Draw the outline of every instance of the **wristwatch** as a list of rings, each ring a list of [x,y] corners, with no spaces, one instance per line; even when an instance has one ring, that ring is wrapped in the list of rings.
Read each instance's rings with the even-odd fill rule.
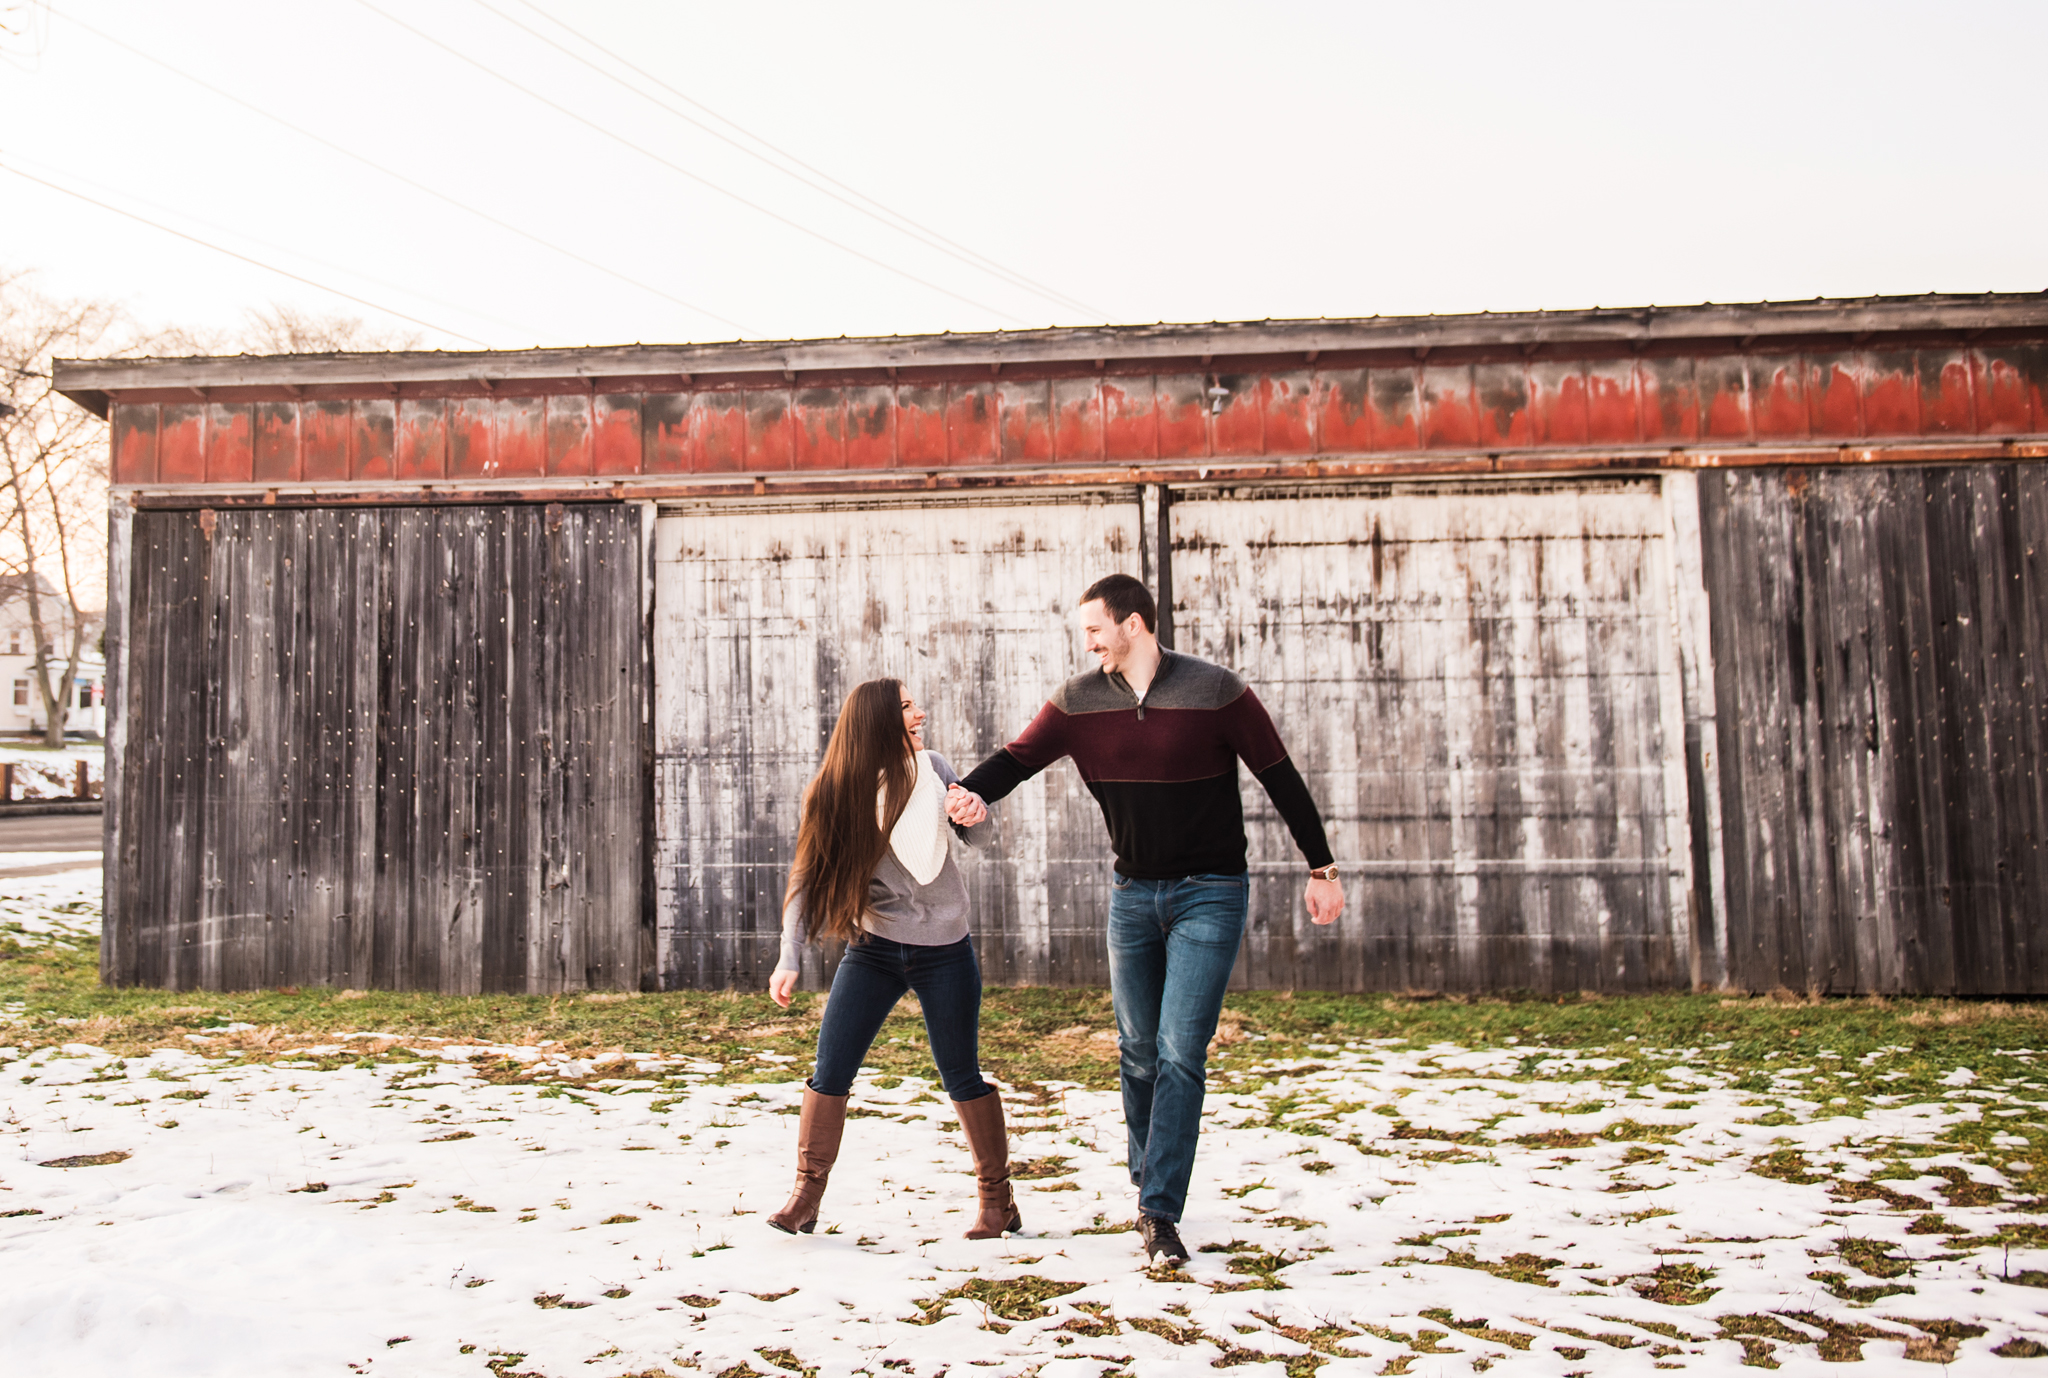
[[[1309,874],[1312,879],[1335,881],[1338,877],[1338,868],[1335,862],[1321,868],[1312,868]]]

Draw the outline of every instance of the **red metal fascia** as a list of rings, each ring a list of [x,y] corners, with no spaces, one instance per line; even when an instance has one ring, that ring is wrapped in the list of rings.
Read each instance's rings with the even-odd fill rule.
[[[1383,365],[1271,355],[1221,357],[1156,371],[922,369],[867,384],[835,384],[793,374],[674,379],[672,390],[602,391],[580,379],[536,379],[515,387],[475,378],[434,385],[160,389],[115,400],[112,476],[117,484],[547,479],[554,475],[690,475],[1015,465],[1181,462],[1419,451],[1478,452],[1634,445],[1760,447],[1918,438],[1922,444],[2048,432],[2048,344],[1984,342],[1793,351],[1759,341],[1747,352],[1566,358],[1410,351]]]
[[[798,474],[684,480],[656,477],[627,481],[568,483],[359,485],[329,488],[221,489],[201,484],[129,493],[126,499],[139,507],[179,509],[264,506],[453,505],[488,503],[699,500],[710,498],[935,492],[997,492],[1014,488],[1110,488],[1147,483],[1217,486],[1254,482],[1637,473],[1710,468],[1884,464],[1931,464],[2048,458],[2048,438],[1992,444],[1716,449],[1558,453],[1452,454],[1417,453],[1325,459],[999,470],[946,470],[857,475]]]
[[[1532,359],[1591,362],[1632,358],[1719,357],[1739,355],[2041,345],[2042,331],[2007,329],[1981,332],[1933,331],[1887,333],[1881,336],[1820,333],[1732,340],[1721,336],[1643,342],[1603,341],[1324,351],[1311,362],[1301,353],[1163,357],[1139,360],[1065,360],[1004,364],[996,375],[983,366],[945,365],[801,371],[763,370],[682,375],[671,374],[502,379],[454,378],[424,382],[276,385],[193,388],[128,389],[108,394],[114,404],[204,400],[245,402],[300,398],[341,401],[387,397],[428,398],[533,397],[598,392],[685,392],[770,389],[795,385],[810,387],[977,383],[995,375],[1012,381],[1226,372],[1241,375],[1290,371],[1308,365],[1320,370],[1397,367],[1413,364],[1497,364]]]

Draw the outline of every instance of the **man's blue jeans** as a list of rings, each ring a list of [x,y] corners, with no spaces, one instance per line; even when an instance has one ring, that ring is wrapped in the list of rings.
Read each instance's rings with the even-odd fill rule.
[[[1246,922],[1249,888],[1248,875],[1199,875],[1170,880],[1135,879],[1113,875],[1108,934],[1112,993],[1119,1040],[1121,1085],[1128,1133],[1129,1166],[1142,1213],[1179,1222],[1185,1203],[1204,1103],[1206,1057]]]

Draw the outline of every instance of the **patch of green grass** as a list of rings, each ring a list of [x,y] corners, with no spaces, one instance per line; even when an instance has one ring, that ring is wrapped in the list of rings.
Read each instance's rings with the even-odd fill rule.
[[[1538,1069],[1544,1058],[1561,1051],[1614,1057],[1619,1064],[1596,1075],[1618,1093],[1662,1088],[1675,1064],[1654,1052],[1685,1048],[1684,1067],[1752,1090],[1768,1110],[1781,1108],[1778,1068],[1816,1066],[1830,1075],[1799,1082],[1801,1098],[1821,1103],[1820,1115],[1861,1115],[1871,1094],[1942,1100],[1944,1075],[1968,1065],[1986,1087],[2032,1075],[2026,1063],[2004,1050],[2041,1046],[2048,1033],[2048,1003],[1835,999],[1812,1002],[1699,995],[1416,998],[1310,992],[1240,992],[1227,998],[1225,1023],[1233,1036],[1211,1056],[1213,1072],[1250,1088],[1280,1076],[1262,1064],[1310,1059],[1320,1046],[1378,1039],[1515,1051],[1517,1068],[1489,1074],[1526,1082],[1554,1075]],[[698,1058],[717,1065],[712,1081],[787,1082],[803,1075],[814,1050],[820,997],[800,992],[786,1013],[757,991],[542,996],[276,990],[202,994],[100,986],[96,940],[65,947],[0,943],[0,1002],[21,1001],[23,1015],[8,1026],[7,1040],[26,1049],[85,1041],[124,1057],[164,1046],[192,1047],[183,1036],[242,1022],[256,1027],[197,1046],[261,1061],[366,1028],[399,1036],[536,1044],[582,1059],[625,1050]],[[1099,988],[987,989],[983,1027],[984,1069],[1026,1092],[1054,1079],[1102,1090],[1116,1085],[1116,1045],[1070,1034],[1112,1026],[1108,992]],[[1986,1118],[1954,1127],[1951,1143],[1998,1165],[2014,1198],[2048,1200],[2048,1135],[2028,1133],[2030,1147],[1992,1146],[1990,1136],[2027,1125],[2026,1118]],[[885,1077],[934,1076],[915,999],[905,999],[887,1021],[867,1061]],[[435,1070],[404,1046],[374,1045],[364,1051],[320,1058],[320,1066]],[[1949,1207],[1995,1203],[2002,1193],[1951,1168],[1942,1195]],[[1607,1142],[1655,1143],[1679,1131],[1626,1119],[1598,1133]],[[475,1068],[491,1080],[532,1082],[526,1064],[495,1058]],[[1566,1132],[1518,1140],[1530,1147],[1579,1147],[1595,1139]],[[1308,1137],[1328,1136],[1328,1125],[1313,1119],[1281,1126]],[[1893,1209],[1930,1207],[1901,1192],[1874,1196]],[[1824,1178],[1801,1161],[1782,1180]]]
[[[1748,1171],[1764,1177],[1796,1184],[1813,1184],[1827,1180],[1827,1174],[1811,1171],[1801,1150],[1781,1149],[1752,1161]]]
[[[1554,1128],[1537,1134],[1522,1135],[1511,1141],[1522,1147],[1550,1149],[1571,1149],[1587,1147],[1596,1141],[1593,1135]]]
[[[1907,1212],[1923,1212],[1929,1203],[1926,1199],[1886,1187],[1878,1180],[1836,1181],[1830,1184],[1829,1193],[1835,1200],[1851,1203],[1875,1199],[1883,1202],[1888,1209]]]
[[[1857,1305],[1868,1305],[1890,1296],[1915,1294],[1916,1290],[1912,1285],[1882,1283],[1866,1285],[1852,1284],[1846,1275],[1837,1271],[1814,1271],[1807,1275],[1808,1279],[1822,1283],[1828,1292],[1837,1299]]]
[[[786,1348],[759,1348],[755,1352],[779,1369],[798,1374],[803,1378],[815,1378],[819,1370],[816,1365],[804,1365],[793,1352]]]
[[[1861,1343],[1869,1339],[1892,1339],[1904,1341],[1913,1338],[1902,1332],[1878,1328],[1862,1323],[1848,1323],[1809,1312],[1783,1312],[1786,1317],[1827,1332],[1816,1346],[1820,1358],[1828,1363],[1856,1362],[1862,1360]]]
[[[1549,1328],[1573,1337],[1597,1342],[1610,1347],[1620,1349],[1629,1349],[1642,1347],[1645,1342],[1637,1337],[1622,1333],[1591,1333],[1562,1324],[1553,1324]]]
[[[1141,1317],[1127,1322],[1132,1328],[1155,1336],[1177,1346],[1187,1346],[1211,1340],[1199,1327],[1191,1323],[1182,1324],[1155,1317]]]
[[[1678,1135],[1692,1128],[1691,1124],[1677,1125],[1648,1125],[1626,1118],[1609,1125],[1601,1131],[1598,1137],[1609,1142],[1673,1142]]]
[[[1400,1238],[1396,1241],[1402,1245],[1414,1247],[1433,1247],[1438,1239],[1479,1235],[1482,1232],[1474,1228],[1448,1228]]]
[[[1266,1290],[1286,1290],[1289,1286],[1278,1278],[1278,1271],[1300,1261],[1253,1246],[1234,1250],[1226,1266],[1229,1272],[1245,1279],[1241,1282],[1215,1285],[1215,1290],[1223,1291]]]
[[[1563,1266],[1563,1260],[1547,1258],[1524,1252],[1515,1253],[1498,1260],[1483,1260],[1470,1253],[1451,1251],[1435,1263],[1487,1272],[1504,1279],[1554,1289],[1558,1284],[1546,1276],[1547,1269]]]
[[[950,1315],[948,1303],[958,1300],[974,1303],[986,1309],[990,1316],[1011,1322],[1039,1319],[1051,1313],[1045,1302],[1081,1289],[1086,1284],[1053,1280],[1032,1274],[1003,1279],[974,1278],[929,1300],[915,1302],[922,1314],[910,1320],[915,1324],[932,1324]]]
[[[1016,1179],[1040,1179],[1069,1175],[1076,1171],[1068,1157],[1053,1155],[1011,1164],[1011,1176]]]
[[[1723,1315],[1718,1320],[1721,1338],[1736,1338],[1746,1336],[1767,1338],[1786,1343],[1812,1343],[1810,1337],[1787,1326],[1775,1316],[1765,1313]]]
[[[1519,1350],[1527,1350],[1534,1337],[1527,1333],[1489,1327],[1487,1318],[1456,1320],[1453,1312],[1445,1307],[1421,1310],[1420,1315],[1475,1338],[1506,1345]]]
[[[1871,1277],[1892,1278],[1908,1273],[1913,1265],[1912,1259],[1895,1257],[1892,1251],[1895,1246],[1885,1241],[1857,1238],[1845,1238],[1838,1243],[1837,1255]]]
[[[1669,1323],[1652,1320],[1632,1320],[1611,1316],[1601,1316],[1600,1319],[1618,1323],[1633,1325],[1648,1332],[1661,1335],[1669,1339],[1690,1343],[1704,1343],[1704,1337],[1693,1335]]]
[[[1043,1303],[1081,1289],[1086,1284],[1055,1280],[1032,1275],[1003,1279],[979,1278],[972,1279],[947,1294],[986,1306],[993,1314],[1013,1322],[1040,1318],[1051,1313]]]
[[[1712,1269],[1689,1263],[1673,1264],[1660,1264],[1651,1274],[1636,1284],[1635,1290],[1646,1299],[1669,1305],[1682,1306],[1698,1305],[1706,1301],[1720,1289],[1708,1286],[1715,1273]]]
[[[1285,1324],[1275,1315],[1253,1311],[1253,1316],[1275,1332],[1310,1347],[1315,1354],[1343,1358],[1365,1357],[1343,1347],[1342,1341],[1356,1337],[1360,1332],[1329,1323],[1313,1328]]]
[[[1404,1121],[1398,1123],[1388,1138],[1399,1140],[1423,1140],[1449,1142],[1458,1144],[1485,1143],[1485,1136],[1477,1131],[1456,1131],[1437,1129],[1426,1126],[1413,1126]]]

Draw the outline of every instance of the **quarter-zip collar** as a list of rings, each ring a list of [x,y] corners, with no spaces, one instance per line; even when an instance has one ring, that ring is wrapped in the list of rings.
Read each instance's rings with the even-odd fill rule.
[[[1169,674],[1177,653],[1162,646],[1160,650],[1160,661],[1144,699],[1140,698],[1121,672],[1105,672],[1108,679],[1134,702],[1138,720],[1143,721],[1145,714],[1145,700],[1153,696],[1161,683]]]

